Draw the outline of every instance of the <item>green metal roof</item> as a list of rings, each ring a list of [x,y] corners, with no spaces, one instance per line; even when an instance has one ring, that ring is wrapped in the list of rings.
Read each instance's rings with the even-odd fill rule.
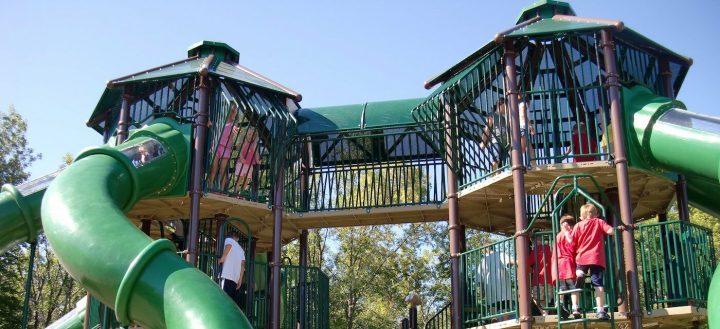
[[[298,121],[298,133],[303,134],[311,134],[364,129],[374,129],[391,126],[411,125],[416,123],[411,114],[412,110],[422,102],[424,98],[410,99],[375,102],[360,104],[315,108],[311,109],[307,108],[300,109],[295,113]]]
[[[429,89],[441,82],[446,82],[468,71],[468,67],[471,66],[501,43],[504,38],[511,38],[516,39],[528,37],[556,36],[563,33],[572,32],[597,31],[608,28],[616,29],[615,36],[651,53],[662,55],[668,55],[670,60],[686,65],[692,65],[692,59],[686,56],[681,55],[669,49],[633,30],[625,27],[622,21],[578,17],[571,15],[558,14],[547,18],[536,16],[496,35],[494,39],[455,65],[425,82],[425,88]],[[544,0],[537,2],[542,5],[546,3],[562,3],[554,0]],[[535,5],[528,8],[535,8]]]
[[[267,89],[283,94],[287,95],[298,100],[302,97],[300,94],[238,64],[230,63],[214,59],[213,63],[208,68],[208,73],[212,75],[235,80]],[[207,57],[198,57],[178,62],[113,80],[108,84],[115,86],[141,81],[162,80],[197,74],[201,68],[203,63]]]
[[[611,21],[582,21],[580,20],[574,21],[562,19],[557,19],[553,18],[543,19],[520,28],[513,30],[509,33],[502,35],[504,37],[517,37],[528,36],[551,35],[563,32],[568,32],[594,30],[599,30],[605,28],[614,26]],[[575,17],[573,16],[565,16],[568,17]]]
[[[518,24],[537,16],[548,18],[557,14],[570,15],[576,15],[569,3],[561,1],[551,0],[540,0],[522,9],[521,13],[518,18],[516,24]]]
[[[148,81],[167,80],[196,75],[203,69],[203,63],[213,54],[213,60],[207,68],[210,75],[241,82],[288,96],[299,102],[302,98],[300,94],[237,63],[239,59],[239,54],[236,50],[224,43],[211,41],[201,41],[191,46],[188,51],[189,58],[115,79],[108,82],[107,87],[86,124],[99,131],[98,121],[104,118],[106,112],[119,101],[122,95],[123,85],[140,82]]]
[[[169,79],[175,77],[191,75],[197,74],[205,58],[200,58],[196,57],[173,63],[167,65],[133,74],[110,81],[109,84],[114,85],[119,85],[133,82]]]
[[[213,41],[207,41],[203,40],[192,45],[188,48],[188,58],[196,56],[201,57],[206,57],[211,54],[214,54],[220,61],[227,61],[235,63],[239,63],[239,52],[225,43]]]

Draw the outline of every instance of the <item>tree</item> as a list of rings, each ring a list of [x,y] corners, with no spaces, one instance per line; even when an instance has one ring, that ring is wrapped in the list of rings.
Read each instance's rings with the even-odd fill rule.
[[[36,153],[28,146],[28,142],[25,136],[27,125],[23,118],[19,115],[11,104],[7,113],[0,112],[0,170],[0,184],[11,184],[16,185],[25,181],[30,176],[26,169],[31,163],[42,156]],[[22,312],[22,296],[23,290],[22,279],[23,267],[24,251],[26,247],[20,246],[0,255],[0,329],[20,327]]]
[[[702,226],[708,229],[712,232],[712,236],[714,244],[715,256],[715,260],[720,260],[720,219],[712,216],[694,207],[690,207],[690,221],[695,224]]]
[[[41,158],[41,154],[37,154],[28,146],[28,142],[25,136],[27,125],[23,118],[17,113],[12,105],[9,108],[8,113],[0,112],[0,138],[3,142],[0,145],[0,182],[4,184],[8,183],[16,185],[25,181],[30,176],[26,169],[31,163]]]

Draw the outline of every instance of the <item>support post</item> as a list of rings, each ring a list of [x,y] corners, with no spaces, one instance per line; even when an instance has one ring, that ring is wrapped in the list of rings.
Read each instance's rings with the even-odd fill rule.
[[[409,309],[409,318],[408,316],[409,322],[409,328],[412,329],[418,329],[417,309],[416,305],[412,305]]]
[[[633,221],[629,183],[629,179],[622,121],[619,77],[616,66],[615,47],[611,30],[606,29],[601,31],[601,45],[603,49],[605,69],[607,77],[606,86],[608,90],[613,138],[613,145],[615,157],[614,162],[618,184],[618,196],[620,207],[620,216],[626,229],[622,231],[623,251],[625,270],[625,276],[628,294],[628,302],[630,310],[628,316],[632,329],[642,329],[642,314],[640,308],[638,277],[636,270],[637,266],[635,254]]]
[[[111,112],[108,112],[105,117],[104,121],[103,134],[103,143],[107,143],[111,136],[110,127],[110,122]]]
[[[246,314],[251,322],[256,321],[255,315],[253,311],[254,306],[255,290],[255,266],[256,262],[255,253],[257,241],[254,237],[248,242],[248,250],[246,254],[246,271],[245,275],[247,284],[246,303]]]
[[[35,240],[30,243],[28,271],[25,286],[25,290],[23,303],[22,320],[22,328],[27,328],[28,323],[28,319],[30,307],[30,297],[32,286],[32,282],[34,267],[34,263],[37,244],[37,240]]]
[[[272,248],[273,252],[271,265],[272,273],[271,320],[270,329],[280,329],[280,288],[281,256],[281,246],[283,199],[284,173],[284,168],[283,161],[278,160],[278,172],[275,178],[273,197],[273,204],[272,209],[274,221],[273,222],[273,244]]]
[[[457,178],[453,166],[455,150],[455,142],[452,122],[455,118],[453,108],[455,105],[448,100],[444,107],[444,121],[447,170],[448,227],[449,231],[451,282],[451,328],[462,328],[462,299],[459,256],[461,243],[457,193]]]
[[[83,322],[83,329],[90,329],[89,324],[90,320],[91,308],[91,302],[92,298],[90,294],[91,293],[87,293],[85,298],[86,300],[85,312]]]
[[[309,179],[310,173],[310,147],[309,138],[302,140],[300,146],[301,164],[300,181],[301,203],[300,208],[301,212],[305,212],[309,211],[310,203]]]
[[[618,190],[616,187],[605,189],[605,194],[608,198],[611,205],[613,209],[620,209]],[[622,294],[619,299],[618,306],[618,312],[622,313],[624,314],[628,312],[627,291],[623,288]],[[622,221],[620,216],[616,216],[615,212],[608,212],[608,218],[607,219],[612,226],[615,227],[622,225]],[[615,274],[616,280],[620,281],[619,280],[624,273],[619,272],[623,269],[616,269],[617,271]],[[621,251],[620,255],[623,256],[623,242],[621,238],[617,246]]]
[[[460,252],[464,252],[467,251],[467,241],[466,224],[465,226],[464,224],[460,226]]]
[[[215,275],[214,280],[219,283],[220,282],[221,270],[220,270],[223,265],[218,262],[222,256],[224,248],[224,240],[227,235],[227,226],[225,226],[225,230],[222,229],[228,217],[226,214],[221,213],[217,213],[214,215],[215,225],[215,232],[214,232],[217,243],[215,249],[215,265],[217,270]],[[246,274],[243,278],[247,278]]]
[[[306,329],[306,323],[307,299],[306,295],[307,275],[308,245],[308,230],[306,229],[301,231],[301,234],[299,238],[299,259],[300,271],[299,304],[299,313],[298,317],[300,324],[298,329]]]
[[[141,222],[141,231],[147,235],[150,236],[151,226],[151,220],[149,219],[142,219]]]
[[[515,60],[516,54],[512,40],[506,40],[504,44],[504,61],[506,78],[507,98],[509,106],[511,141],[511,167],[513,178],[515,217],[516,232],[524,232],[528,225],[526,211],[526,198],[524,186],[524,175],[525,169],[523,161],[520,138],[518,91],[516,83],[517,79]],[[518,305],[520,328],[525,329],[530,329],[532,325],[531,301],[529,279],[530,270],[528,264],[529,238],[526,232],[516,236],[516,261],[517,271]]]
[[[125,86],[123,95],[117,130],[116,135],[116,145],[123,143],[127,139],[130,122],[130,107],[133,99],[132,94],[132,88],[129,86]]]
[[[207,142],[209,107],[210,80],[206,70],[201,70],[199,82],[198,91],[199,105],[194,124],[195,128],[195,137],[193,149],[192,174],[190,188],[190,196],[191,200],[190,209],[190,221],[188,237],[188,252],[186,260],[195,267],[197,265],[198,247],[198,235],[200,212],[200,199],[202,196],[202,189],[204,173],[205,149]],[[204,66],[209,64],[214,56],[210,55],[203,64]]]
[[[685,175],[678,175],[677,181],[675,186],[676,190],[676,196],[679,219],[683,221],[689,221],[689,210],[687,192],[687,185]],[[675,96],[672,78],[672,73],[670,69],[668,58],[663,58],[660,63],[661,75],[663,80],[664,92],[663,96],[674,99]]]

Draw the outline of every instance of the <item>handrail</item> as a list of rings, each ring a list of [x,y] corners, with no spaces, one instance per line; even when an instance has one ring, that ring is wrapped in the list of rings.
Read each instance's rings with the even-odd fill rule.
[[[450,312],[450,308],[453,302],[449,302],[427,321],[424,326],[424,329],[451,329]]]

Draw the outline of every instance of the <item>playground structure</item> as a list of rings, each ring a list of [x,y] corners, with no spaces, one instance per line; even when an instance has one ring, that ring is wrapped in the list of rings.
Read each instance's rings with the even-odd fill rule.
[[[56,324],[56,328],[109,327],[133,323],[148,328],[228,328],[328,328],[328,279],[319,269],[307,267],[307,228],[449,221],[452,302],[427,323],[425,328],[521,327],[689,327],[706,321],[717,325],[712,309],[720,304],[720,277],[710,283],[716,264],[710,231],[689,223],[689,203],[717,217],[720,213],[714,197],[720,189],[720,119],[688,112],[675,98],[692,61],[629,29],[622,22],[578,17],[567,3],[543,0],[524,9],[515,25],[425,85],[438,88],[425,98],[310,109],[300,107],[301,95],[238,64],[240,53],[220,42],[201,42],[190,48],[186,59],[110,81],[87,124],[103,136],[104,145],[83,151],[68,168],[18,187],[4,186],[0,198],[0,246],[4,249],[44,232],[64,267],[93,296]],[[585,202],[596,203],[612,226],[625,228],[606,242],[608,265],[605,278],[610,321],[596,321],[588,307],[580,319],[564,320],[555,315],[533,315],[530,294],[546,295],[539,308],[559,314],[561,310],[551,301],[561,297],[553,283],[533,284],[529,263],[548,263],[530,252],[530,246],[553,246],[560,214],[573,213]],[[246,297],[239,307],[216,286],[218,254],[226,231],[237,230],[247,254]],[[514,296],[506,308],[488,308],[488,295],[480,292],[483,256],[490,250],[510,255],[516,265],[507,270],[514,282],[503,293]],[[504,234],[507,238],[474,250],[464,250],[464,227]],[[301,253],[297,266],[281,262],[280,246],[299,238]],[[677,199],[679,221],[667,221],[666,210]],[[186,260],[175,252],[188,249]]]

